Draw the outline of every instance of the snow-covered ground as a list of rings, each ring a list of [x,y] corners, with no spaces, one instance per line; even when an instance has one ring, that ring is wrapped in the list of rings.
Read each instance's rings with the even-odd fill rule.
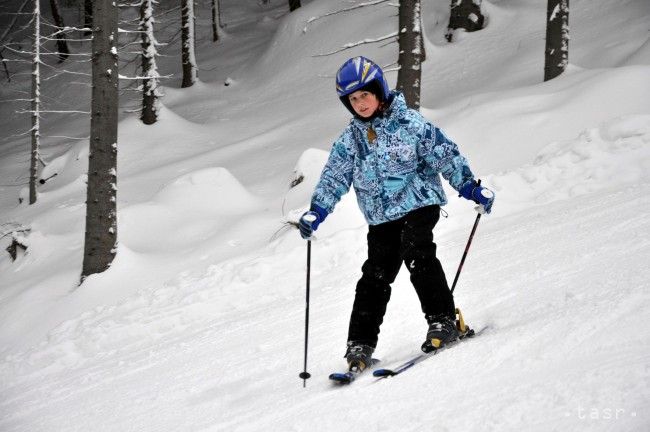
[[[448,0],[422,1],[428,60],[424,65],[422,111],[457,141],[477,174],[498,193],[493,213],[482,218],[455,295],[470,325],[485,331],[478,337],[430,359],[400,377],[378,381],[365,375],[349,388],[332,387],[326,376],[341,367],[354,288],[365,253],[365,225],[351,192],[323,225],[313,246],[309,363],[310,381],[302,388],[306,244],[283,223],[304,210],[331,143],[346,124],[347,115],[334,94],[333,75],[344,59],[361,53],[387,66],[397,59],[396,45],[368,45],[328,57],[311,57],[356,41],[381,37],[397,30],[396,8],[388,2],[306,23],[310,19],[363,1],[309,1],[289,16],[285,0],[271,0],[269,7],[254,1],[222,0],[227,27],[221,44],[198,43],[200,81],[195,88],[180,89],[176,78],[167,82],[161,122],[144,127],[134,114],[122,113],[119,142],[119,252],[111,269],[77,287],[82,257],[87,143],[51,137],[43,147],[49,164],[42,177],[58,174],[41,189],[37,205],[17,204],[27,169],[28,139],[10,137],[26,125],[7,103],[0,106],[0,222],[30,226],[28,253],[14,262],[0,254],[0,431],[258,431],[586,430],[644,431],[650,429],[650,294],[649,290],[650,226],[650,3],[646,0],[571,0],[570,70],[553,81],[542,83],[545,1],[484,0],[489,26],[448,45],[444,39]],[[395,283],[376,354],[389,367],[416,354],[427,328],[404,270]],[[449,279],[454,275],[475,215],[472,205],[449,190],[448,216],[434,230],[439,253]],[[88,119],[50,116],[43,119],[47,136],[87,136]],[[48,89],[63,103],[76,107],[84,95],[55,84]],[[161,58],[161,74],[176,70],[176,58]],[[7,99],[20,83],[2,84],[0,98]],[[298,174],[306,180],[291,190],[288,185]]]

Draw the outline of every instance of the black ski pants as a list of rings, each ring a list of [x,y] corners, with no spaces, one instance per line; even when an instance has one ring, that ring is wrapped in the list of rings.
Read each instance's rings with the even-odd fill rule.
[[[436,255],[436,245],[433,241],[433,229],[440,217],[440,206],[434,205],[414,210],[397,220],[377,225],[370,225],[367,237],[368,249],[368,258],[362,266],[362,277],[358,282],[349,327],[348,342],[359,343],[376,347],[379,332],[391,293],[391,286],[404,262],[410,273],[410,279],[419,298],[425,317],[444,315],[455,317],[455,305],[442,266]]]

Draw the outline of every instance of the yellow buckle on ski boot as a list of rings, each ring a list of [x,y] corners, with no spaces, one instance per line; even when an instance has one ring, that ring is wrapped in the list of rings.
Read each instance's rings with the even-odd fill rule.
[[[459,332],[459,338],[462,339],[466,337],[471,337],[475,334],[474,330],[467,326],[463,317],[462,313],[459,308],[456,308],[455,312],[457,316],[456,323],[457,328]]]
[[[465,323],[461,310],[458,308],[455,309],[456,317],[456,325],[460,335],[464,335],[468,330],[468,328]]]

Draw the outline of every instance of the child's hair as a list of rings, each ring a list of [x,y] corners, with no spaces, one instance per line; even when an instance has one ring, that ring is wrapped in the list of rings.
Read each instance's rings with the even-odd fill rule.
[[[381,87],[381,86],[377,80],[373,80],[367,84],[363,87],[358,90],[362,91],[366,91],[369,92],[373,94],[377,97],[380,102],[384,102],[386,100],[386,96],[383,91]]]

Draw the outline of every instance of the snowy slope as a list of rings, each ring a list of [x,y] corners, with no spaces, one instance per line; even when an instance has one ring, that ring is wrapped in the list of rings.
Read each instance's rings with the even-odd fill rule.
[[[570,70],[558,79],[542,84],[545,1],[485,1],[489,27],[449,45],[443,42],[448,1],[423,1],[428,60],[424,65],[423,113],[448,131],[467,155],[475,171],[498,192],[494,213],[482,219],[455,297],[472,326],[485,329],[481,336],[431,359],[398,378],[379,381],[366,376],[349,388],[332,388],[325,376],[342,366],[348,318],[365,249],[365,224],[350,193],[319,231],[313,250],[309,370],[313,376],[305,390],[297,375],[302,370],[305,243],[282,223],[305,207],[329,147],[348,120],[333,91],[333,72],[347,57],[362,53],[386,66],[396,60],[396,45],[370,45],[328,57],[312,57],[349,43],[397,31],[394,5],[382,4],[307,23],[308,19],[352,4],[348,1],[308,2],[288,16],[284,0],[269,4],[223,0],[227,27],[222,44],[199,43],[200,82],[194,89],[178,89],[177,80],[168,81],[161,123],[147,128],[126,112],[120,126],[119,252],[112,269],[77,288],[83,241],[85,144],[53,139],[46,147],[53,160],[42,176],[59,175],[43,187],[37,206],[16,205],[20,186],[7,186],[23,174],[27,140],[5,136],[0,145],[0,220],[30,224],[29,253],[14,263],[0,256],[0,431],[171,430],[380,430],[647,430],[650,424],[650,365],[648,272],[649,242],[650,95],[649,2],[641,1],[572,0]],[[415,354],[427,329],[405,271],[395,284],[376,355],[392,366]],[[450,192],[449,216],[435,230],[440,256],[449,279],[453,276],[474,218],[473,207]],[[46,124],[51,135],[85,136],[83,119],[65,122],[52,117]],[[3,116],[2,127],[13,134],[21,127],[20,119]],[[162,58],[161,73],[175,70],[174,61]],[[289,182],[300,173],[306,180],[289,191]],[[73,105],[76,98],[62,92],[59,97]]]

